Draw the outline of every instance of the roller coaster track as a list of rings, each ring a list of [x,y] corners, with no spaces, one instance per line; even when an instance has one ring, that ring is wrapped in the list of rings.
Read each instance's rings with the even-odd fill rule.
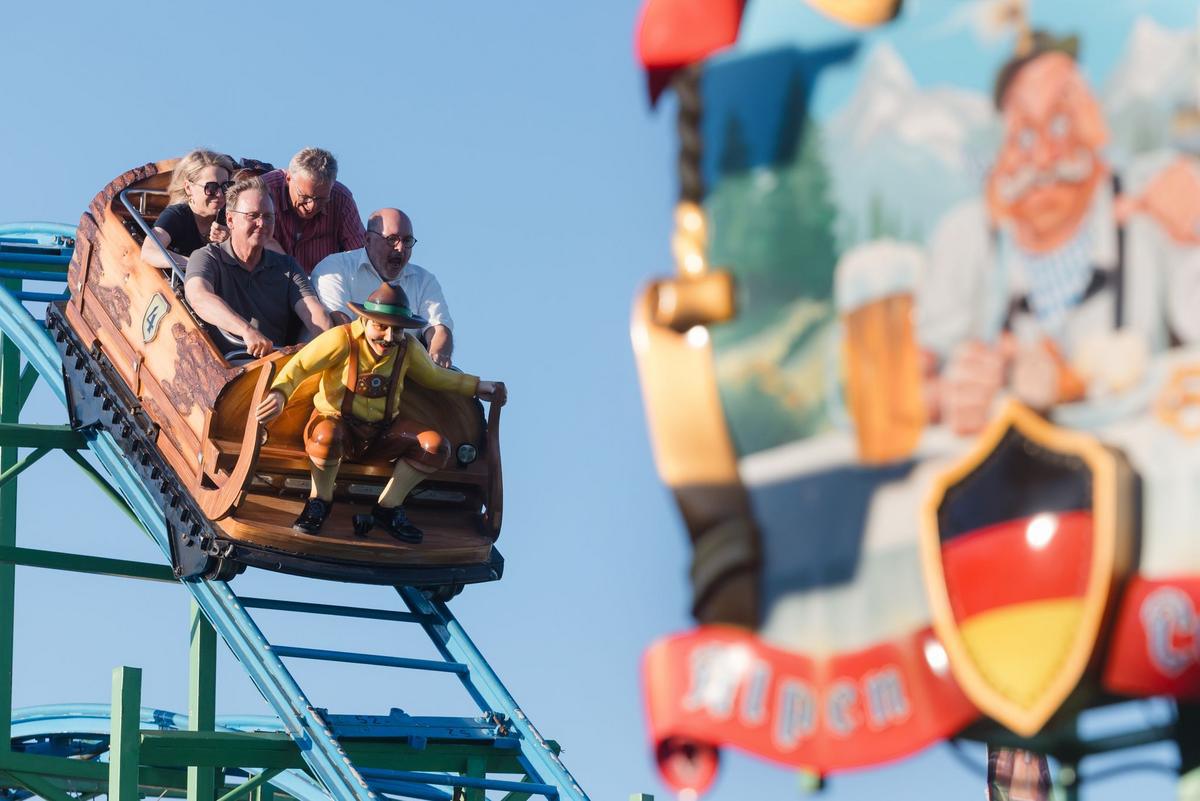
[[[101,753],[107,748],[111,732],[111,706],[100,704],[63,704],[22,708],[12,712],[13,740],[21,742],[26,749],[41,753],[82,758]],[[323,787],[302,771],[288,770],[269,777],[269,783],[298,801],[323,801],[328,798]],[[280,732],[278,719],[259,716],[223,716],[216,719],[216,730],[224,732]],[[143,707],[139,711],[139,726],[144,729],[164,731],[181,731],[187,729],[188,717],[171,711]],[[0,799],[18,801],[30,797],[31,793],[18,791],[0,792]],[[105,793],[107,789],[102,782],[91,786],[77,785],[75,790]],[[250,778],[262,771],[244,771]]]
[[[450,798],[434,788],[438,786],[504,791],[521,798],[531,795],[585,801],[587,796],[556,755],[556,748],[538,733],[445,604],[409,587],[396,587],[409,612],[363,609],[267,599],[240,599],[226,582],[203,579],[180,580],[278,717],[281,728],[294,741],[310,771],[334,800],[374,801],[382,795],[416,798]],[[518,783],[484,778],[450,777],[440,774],[364,771],[355,766],[339,739],[331,716],[313,706],[282,661],[281,656],[454,673],[495,731],[494,741],[506,747],[517,746],[526,781]],[[442,657],[441,661],[371,654],[328,651],[274,645],[267,640],[247,610],[254,607],[314,614],[389,620],[420,625]],[[170,533],[157,495],[130,462],[121,443],[107,430],[85,429],[86,443],[114,487],[166,558],[170,561]],[[45,326],[24,307],[23,300],[43,301],[51,298],[12,289],[11,280],[0,292],[0,330],[18,349],[60,402],[67,404],[60,352]],[[381,733],[391,725],[387,718],[378,720]],[[360,728],[356,736],[370,736]]]

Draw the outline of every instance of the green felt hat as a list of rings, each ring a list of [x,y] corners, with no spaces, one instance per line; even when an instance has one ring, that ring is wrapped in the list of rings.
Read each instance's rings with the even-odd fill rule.
[[[359,316],[390,326],[405,328],[422,328],[427,325],[427,321],[411,312],[406,294],[402,289],[385,282],[361,304],[348,302],[348,307]]]

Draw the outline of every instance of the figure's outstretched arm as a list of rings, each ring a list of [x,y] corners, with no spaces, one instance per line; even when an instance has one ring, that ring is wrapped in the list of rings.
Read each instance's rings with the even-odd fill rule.
[[[494,381],[481,381],[477,384],[476,397],[498,405],[503,406],[507,400],[507,392],[506,387],[502,382]]]
[[[424,348],[413,343],[407,350],[408,375],[417,382],[431,389],[452,392],[474,398],[479,380],[477,376],[447,369],[435,364],[431,356]]]

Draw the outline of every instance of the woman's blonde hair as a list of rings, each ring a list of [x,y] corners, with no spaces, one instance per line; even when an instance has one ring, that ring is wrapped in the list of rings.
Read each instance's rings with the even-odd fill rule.
[[[169,202],[173,204],[187,201],[184,185],[189,181],[195,181],[200,171],[209,166],[217,166],[223,168],[232,176],[236,166],[231,157],[208,150],[198,149],[192,151],[183,157],[175,166],[168,189],[169,195]]]

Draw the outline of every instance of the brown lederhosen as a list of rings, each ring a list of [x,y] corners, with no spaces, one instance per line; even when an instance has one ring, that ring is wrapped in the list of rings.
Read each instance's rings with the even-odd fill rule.
[[[304,430],[305,452],[312,458],[326,461],[344,458],[354,461],[379,462],[394,462],[399,458],[437,469],[445,466],[450,456],[450,445],[439,432],[417,422],[394,416],[395,391],[408,344],[407,337],[401,338],[387,389],[385,416],[379,422],[366,422],[354,416],[352,410],[358,379],[358,344],[345,326],[350,347],[345,393],[342,400],[340,416],[324,415],[315,408]]]

